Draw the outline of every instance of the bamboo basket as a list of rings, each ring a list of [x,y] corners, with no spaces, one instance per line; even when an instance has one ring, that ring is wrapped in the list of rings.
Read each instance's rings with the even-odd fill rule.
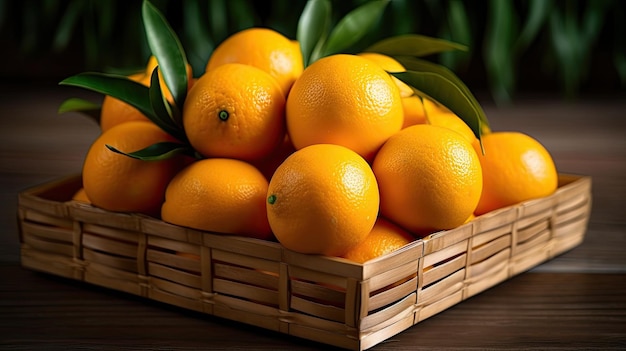
[[[488,213],[456,229],[436,233],[411,243],[391,254],[360,264],[337,258],[298,254],[274,242],[199,231],[169,224],[146,216],[109,212],[69,199],[81,186],[80,176],[76,175],[29,189],[18,195],[18,215],[22,265],[27,268],[86,282],[192,310],[351,350],[365,350],[418,323],[466,299],[579,245],[584,239],[591,208],[591,177],[560,174],[558,191],[552,195]]]

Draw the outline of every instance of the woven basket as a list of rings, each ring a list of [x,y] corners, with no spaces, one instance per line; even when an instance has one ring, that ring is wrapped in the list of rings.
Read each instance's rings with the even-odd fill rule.
[[[278,243],[188,229],[145,216],[108,212],[86,204],[68,200],[81,186],[80,175],[72,176],[24,191],[19,196],[18,212],[22,265],[27,268],[66,277],[125,292],[189,309],[352,350],[365,350],[427,318],[576,246],[583,241],[591,209],[591,178],[561,174],[556,194],[489,213],[453,230],[436,233],[411,243],[397,251],[363,264],[357,264],[343,259],[299,254],[285,249]]]

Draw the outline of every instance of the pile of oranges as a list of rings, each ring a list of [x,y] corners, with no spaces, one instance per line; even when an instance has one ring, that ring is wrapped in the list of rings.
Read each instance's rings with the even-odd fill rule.
[[[159,161],[137,160],[109,150],[106,145],[131,153],[157,143],[177,141],[135,109],[112,97],[105,97],[101,118],[102,135],[91,146],[84,161],[82,200],[107,210],[147,214],[177,225],[203,230],[279,241],[285,248],[303,253],[342,257],[361,263],[387,253],[430,233],[455,228],[482,214],[526,200],[550,195],[557,188],[557,171],[549,153],[537,140],[518,132],[485,131],[480,142],[466,123],[445,107],[414,94],[413,89],[389,73],[405,71],[401,64],[391,57],[375,53],[328,55],[304,67],[299,44],[268,28],[250,28],[234,34],[218,46],[207,63],[205,72],[190,82],[184,106],[180,106],[185,135],[198,157],[181,154]],[[128,77],[147,86],[157,62],[151,57],[144,73]],[[164,84],[164,97],[173,102]]]

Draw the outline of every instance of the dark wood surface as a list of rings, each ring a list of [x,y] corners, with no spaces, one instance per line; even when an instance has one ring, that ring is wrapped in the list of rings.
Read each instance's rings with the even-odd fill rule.
[[[534,136],[550,150],[560,172],[590,175],[593,180],[593,209],[585,241],[577,248],[432,317],[376,346],[371,350],[466,349],[583,350],[626,349],[626,169],[626,100],[625,96],[587,97],[569,103],[557,98],[527,96],[518,99],[515,105],[502,109],[485,101],[484,106],[494,130],[519,130]],[[76,96],[98,99],[97,95],[55,86],[36,88],[28,86],[10,87],[0,84],[0,349],[13,350],[221,350],[330,349],[324,345],[209,316],[202,315],[121,293],[24,269],[20,266],[16,216],[17,194],[26,188],[72,173],[78,173],[88,146],[99,133],[97,125],[77,114],[57,115],[56,110],[65,98]]]

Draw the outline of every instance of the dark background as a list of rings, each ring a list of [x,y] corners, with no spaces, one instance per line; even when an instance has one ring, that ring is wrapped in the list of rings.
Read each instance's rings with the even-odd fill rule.
[[[472,1],[392,0],[386,8],[376,29],[351,50],[357,52],[378,39],[400,34],[415,33],[444,38],[468,45],[469,51],[436,56],[428,58],[453,69],[472,90],[483,92],[498,103],[514,102],[520,94],[551,93],[570,100],[583,96],[623,93],[626,79],[625,2],[615,0],[512,0]],[[144,66],[149,54],[141,19],[141,0],[32,0],[18,1],[0,0],[0,44],[4,48],[0,60],[0,79],[13,84],[29,83],[53,84],[71,75],[88,70],[122,73],[129,73]],[[154,4],[163,12],[180,37],[196,76],[201,74],[212,49],[229,34],[250,26],[268,26],[274,28],[290,38],[296,38],[297,21],[306,0],[230,0],[193,0],[179,1],[153,0]],[[335,23],[350,10],[365,2],[361,0],[338,1],[332,0]],[[512,78],[507,82],[507,73]]]

